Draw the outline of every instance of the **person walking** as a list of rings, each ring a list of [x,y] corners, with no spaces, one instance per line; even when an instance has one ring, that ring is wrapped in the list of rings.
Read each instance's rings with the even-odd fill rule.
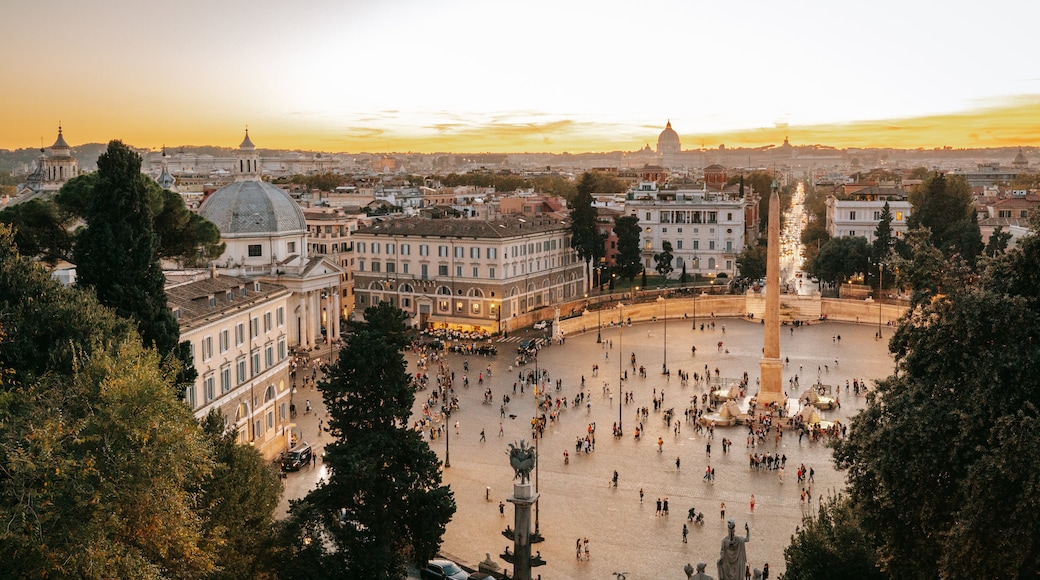
[[[725,519],[725,514],[726,506],[724,502],[720,502],[720,519],[724,521]]]
[[[676,469],[678,472],[680,469],[680,465],[681,461],[679,456],[677,456],[675,461]]]
[[[753,493],[750,498],[750,511],[753,515],[755,506],[756,501]]]
[[[655,516],[660,516],[662,512],[662,502],[661,498],[658,498],[656,502],[656,511]]]
[[[485,431],[483,428],[480,433],[480,441],[482,442],[486,442],[486,436]]]
[[[644,492],[643,488],[640,488],[639,493],[640,503],[644,502],[643,501],[644,496]]]
[[[578,561],[582,561],[582,541],[579,537],[576,541],[576,557]]]
[[[688,528],[686,524],[684,522],[682,530],[682,539],[683,543],[688,543],[687,537],[688,535]]]
[[[669,514],[669,500],[666,496],[663,501],[663,515],[666,516]]]

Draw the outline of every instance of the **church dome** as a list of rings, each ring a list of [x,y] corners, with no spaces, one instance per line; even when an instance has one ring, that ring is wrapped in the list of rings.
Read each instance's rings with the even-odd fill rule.
[[[657,150],[658,154],[667,153],[677,153],[681,151],[681,144],[678,134],[673,130],[669,120],[664,130],[660,133],[658,141]]]
[[[286,192],[264,181],[242,181],[229,184],[215,191],[200,207],[199,213],[217,226],[222,235],[226,237],[235,236],[245,237],[292,234],[302,234],[306,232],[306,222],[301,208]]]

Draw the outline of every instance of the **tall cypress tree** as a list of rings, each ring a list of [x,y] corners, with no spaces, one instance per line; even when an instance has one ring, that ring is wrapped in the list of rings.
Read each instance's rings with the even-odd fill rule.
[[[100,302],[115,309],[119,315],[136,321],[145,346],[153,346],[163,355],[171,353],[177,345],[179,334],[177,323],[168,307],[164,289],[165,279],[156,255],[157,242],[145,179],[141,172],[141,157],[120,141],[111,141],[106,152],[99,157],[97,177],[87,209],[87,227],[77,239],[75,254],[79,284],[94,289]]]
[[[442,484],[438,458],[418,432],[408,426],[416,391],[410,382],[402,350],[407,341],[403,312],[385,302],[365,310],[365,321],[348,340],[326,380],[319,384],[329,415],[329,432],[336,439],[325,447],[325,463],[330,471],[329,479],[298,502],[294,502],[280,542],[281,578],[404,578],[406,561],[412,560],[422,562],[435,556],[446,526],[456,509],[451,488]]]
[[[586,276],[587,284],[591,285],[590,263],[594,260],[598,262],[605,254],[604,237],[598,233],[596,222],[596,211],[594,207],[592,194],[595,184],[595,179],[593,173],[585,172],[577,184],[577,192],[570,215],[572,236],[571,245],[577,252],[579,259],[586,262]]]

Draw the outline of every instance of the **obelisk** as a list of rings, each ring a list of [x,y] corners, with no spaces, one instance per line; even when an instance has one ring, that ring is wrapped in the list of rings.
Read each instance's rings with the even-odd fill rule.
[[[780,205],[775,180],[769,200],[767,235],[766,301],[764,317],[764,342],[763,357],[760,362],[761,381],[757,404],[765,406],[774,402],[784,406],[786,399],[783,389],[782,380],[783,363],[780,357],[780,229],[779,223]]]

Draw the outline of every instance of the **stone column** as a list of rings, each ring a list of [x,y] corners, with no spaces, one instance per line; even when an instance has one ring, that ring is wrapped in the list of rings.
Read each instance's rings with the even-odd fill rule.
[[[785,399],[782,382],[782,371],[783,365],[780,355],[780,244],[779,220],[780,204],[776,187],[774,186],[770,199],[768,212],[767,247],[766,300],[764,318],[764,344],[763,357],[760,362],[761,382],[758,401],[761,406],[776,402],[784,405]]]
[[[506,500],[515,505],[514,514],[514,551],[513,558],[514,570],[513,579],[518,580],[531,580],[531,509],[540,495],[534,492],[531,482],[519,483],[514,482],[514,495]]]

